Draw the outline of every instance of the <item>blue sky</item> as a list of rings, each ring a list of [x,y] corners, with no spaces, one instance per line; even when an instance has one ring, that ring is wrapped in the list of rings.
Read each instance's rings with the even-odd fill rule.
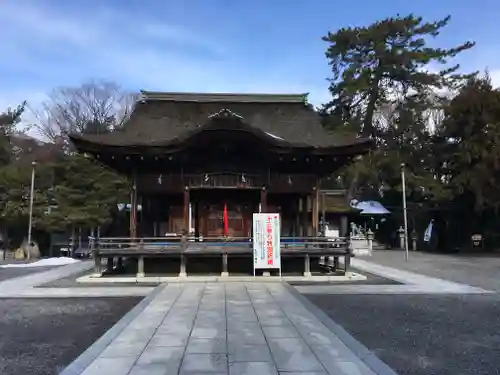
[[[329,70],[324,54],[326,44],[320,40],[329,30],[334,31],[343,26],[363,25],[388,16],[413,12],[428,19],[436,19],[452,14],[451,24],[438,40],[444,47],[473,39],[478,43],[473,52],[468,52],[457,60],[464,70],[481,70],[488,67],[494,81],[500,85],[500,29],[498,0],[383,0],[379,1],[297,0],[176,0],[0,0],[1,43],[0,76],[0,109],[26,99],[35,105],[54,87],[79,84],[90,79],[112,80],[131,90],[246,92],[309,92],[311,101],[316,105],[328,99],[327,81]]]

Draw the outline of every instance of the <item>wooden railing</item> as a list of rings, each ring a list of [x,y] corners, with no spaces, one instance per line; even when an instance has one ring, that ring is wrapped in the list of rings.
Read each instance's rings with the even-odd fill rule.
[[[97,251],[102,253],[119,252],[124,251],[132,255],[136,252],[147,251],[151,253],[182,252],[188,251],[190,247],[199,251],[202,249],[220,252],[232,252],[231,249],[247,249],[249,250],[253,248],[253,241],[251,237],[213,237],[191,236],[167,236],[165,237],[142,237],[138,238],[122,237],[106,237],[96,238],[90,237],[89,241]],[[285,253],[290,252],[308,252],[319,253],[323,252],[327,253],[335,249],[341,250],[349,248],[349,238],[339,237],[335,238],[315,237],[280,237],[280,250]]]
[[[253,245],[252,238],[246,237],[234,237],[230,238],[218,237],[171,236],[169,237],[156,237],[134,238],[118,237],[96,238],[91,237],[89,240],[95,261],[95,273],[101,273],[101,257],[108,257],[108,264],[112,263],[113,257],[137,257],[138,265],[137,277],[144,277],[144,257],[148,257],[171,255],[180,257],[180,269],[179,276],[186,276],[186,256],[222,256],[223,275],[228,275],[228,256],[249,255],[253,253]],[[335,270],[339,269],[339,258],[344,257],[344,273],[349,270],[351,253],[349,238],[301,237],[281,237],[280,242],[281,257],[292,256],[302,256],[304,260],[304,276],[310,276],[310,256],[320,257],[320,265]],[[329,257],[328,264],[324,261]]]

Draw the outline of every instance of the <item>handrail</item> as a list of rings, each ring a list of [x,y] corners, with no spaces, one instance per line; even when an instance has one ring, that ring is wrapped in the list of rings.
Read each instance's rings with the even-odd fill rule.
[[[89,239],[106,240],[128,240],[132,241],[143,240],[154,240],[177,239],[181,239],[184,237],[180,235],[176,236],[168,236],[146,237],[95,237],[89,236]],[[334,240],[346,240],[350,237],[335,237],[313,236],[281,236],[280,239],[281,241],[286,240],[315,240],[319,241],[326,242]],[[224,240],[228,241],[241,240],[251,240],[253,237],[243,236],[232,237],[216,236],[192,236],[188,235],[183,238],[191,238],[207,240],[217,240],[219,241]]]
[[[160,256],[180,256],[180,270],[179,275],[186,275],[186,260],[188,256],[205,256],[212,257],[222,256],[223,274],[227,274],[227,264],[228,257],[247,256],[253,254],[253,241],[252,237],[226,238],[222,242],[218,236],[219,241],[208,241],[190,242],[188,238],[200,238],[195,236],[184,236],[178,237],[148,237],[138,238],[114,237],[105,237],[101,238],[89,237],[89,242],[98,246],[92,246],[92,253],[95,259],[94,268],[96,274],[100,272],[102,258],[108,258],[108,268],[112,257],[132,257],[137,258],[137,275],[144,275],[144,258]],[[333,267],[337,270],[340,257],[344,257],[344,271],[347,272],[350,264],[351,255],[350,240],[344,237],[333,238],[309,236],[311,237],[281,237],[280,242],[281,256],[286,257],[304,256],[304,275],[310,275],[310,257],[315,256],[323,260],[323,265],[327,256],[333,258]],[[171,241],[172,238],[177,241]]]
[[[207,248],[226,247],[239,247],[252,249],[253,245],[253,241],[252,237],[208,237],[186,236],[174,236],[169,237],[100,237],[102,238],[89,237],[89,241],[93,243],[94,247],[98,250],[110,250],[115,249],[119,250],[128,249],[157,249],[184,250],[192,246]],[[284,250],[291,250],[308,249],[316,251],[323,249],[328,250],[333,248],[342,249],[349,249],[350,245],[349,237],[339,237],[333,238],[309,236],[307,237],[280,237],[280,247]]]
[[[167,237],[107,237],[93,238],[93,240],[99,243],[144,243],[167,242],[171,242],[192,241],[208,243],[214,242],[218,243],[235,242],[245,242],[252,243],[253,241],[252,237],[230,237],[214,236],[210,237],[198,236],[169,236]],[[312,236],[308,237],[280,237],[280,243],[284,243],[291,244],[296,243],[300,244],[305,243],[345,243],[350,239],[346,237],[315,237]]]

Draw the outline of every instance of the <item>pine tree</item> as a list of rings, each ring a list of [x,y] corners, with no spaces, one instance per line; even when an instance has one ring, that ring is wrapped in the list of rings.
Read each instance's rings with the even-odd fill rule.
[[[116,204],[122,200],[128,191],[126,181],[120,176],[94,161],[79,154],[72,154],[64,157],[53,166],[54,185],[49,191],[49,196],[47,200],[51,202],[51,210],[43,219],[46,226],[51,229],[68,230],[79,227],[91,228],[107,224],[111,221],[111,212],[116,209]]]
[[[460,65],[446,66],[449,60],[461,52],[469,49],[475,45],[470,41],[455,47],[446,49],[430,47],[427,42],[429,38],[438,36],[442,28],[446,26],[450,20],[449,16],[436,22],[424,22],[422,18],[411,15],[404,17],[398,16],[382,20],[367,26],[343,28],[334,33],[330,33],[322,39],[328,43],[326,55],[333,74],[330,83],[331,101],[322,109],[333,117],[332,122],[338,127],[348,123],[355,124],[365,136],[376,136],[376,127],[377,111],[387,104],[393,102],[398,98],[405,100],[408,95],[424,99],[437,90],[448,90],[469,77],[457,73]],[[429,64],[445,65],[445,68],[435,72],[429,71]]]
[[[500,150],[498,146],[500,142],[500,91],[492,87],[489,76],[471,79],[468,83],[452,101],[447,109],[443,128],[439,134],[445,140],[443,150],[446,154],[448,178],[457,195],[468,195],[473,199],[475,211],[479,211],[490,208],[500,209]]]
[[[4,112],[0,114],[0,166],[6,165],[11,161],[12,152],[10,142],[10,136],[16,132],[16,126],[20,121],[26,105],[26,101],[16,108],[14,109],[9,108]]]

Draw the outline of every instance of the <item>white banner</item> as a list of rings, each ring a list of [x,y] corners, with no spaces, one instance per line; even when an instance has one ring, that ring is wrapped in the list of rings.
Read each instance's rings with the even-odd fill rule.
[[[424,234],[424,242],[430,242],[432,236],[433,224],[434,220],[431,220]]]
[[[280,254],[280,218],[279,214],[273,213],[253,213],[253,242],[254,264],[254,269],[281,269]]]

